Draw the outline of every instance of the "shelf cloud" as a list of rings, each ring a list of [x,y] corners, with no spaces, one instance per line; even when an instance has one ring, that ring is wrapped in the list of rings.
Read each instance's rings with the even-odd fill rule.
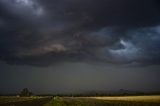
[[[132,1],[124,0],[99,0],[101,1],[93,0],[57,0],[1,0],[0,3],[0,60],[5,62],[9,64],[23,64],[39,66],[46,66],[56,64],[62,62],[81,62],[79,61],[88,62],[99,62],[117,64],[124,64],[135,63],[147,65],[160,64],[160,13],[160,2],[157,0],[136,0]]]

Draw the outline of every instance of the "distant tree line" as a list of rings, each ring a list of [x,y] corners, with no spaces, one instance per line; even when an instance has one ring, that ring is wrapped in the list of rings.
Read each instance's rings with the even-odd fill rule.
[[[62,96],[75,97],[83,97],[98,96],[131,96],[146,95],[160,95],[160,92],[146,92],[132,91],[121,89],[120,90],[109,92],[110,91],[106,92],[108,91],[104,92],[106,91],[102,92],[91,91],[87,92],[77,93],[71,94],[73,93],[67,94],[40,94],[36,96],[57,96],[64,97]],[[33,95],[33,94],[32,92],[27,89],[29,88],[25,88],[20,92],[19,96],[24,97],[28,97]],[[0,96],[4,96],[8,95],[9,96],[14,96],[18,94],[0,94]]]
[[[64,97],[62,96],[73,97],[89,97],[93,96],[91,97],[96,96],[131,96],[146,95],[160,95],[160,92],[144,92],[132,91],[120,89],[120,90],[112,92],[96,92],[94,91],[82,93],[72,94],[56,94],[52,95],[54,94],[50,94],[40,95],[43,96],[57,96]]]

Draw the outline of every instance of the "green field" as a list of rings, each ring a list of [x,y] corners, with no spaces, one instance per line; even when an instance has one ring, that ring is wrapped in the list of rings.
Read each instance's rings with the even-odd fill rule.
[[[123,96],[105,97],[51,97],[20,97],[6,96],[2,96],[4,97],[0,97],[0,106],[160,106],[160,96]]]

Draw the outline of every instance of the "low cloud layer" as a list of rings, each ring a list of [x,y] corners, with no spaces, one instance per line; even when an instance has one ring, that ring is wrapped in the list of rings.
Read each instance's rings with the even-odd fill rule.
[[[0,59],[5,62],[11,64],[26,64],[30,65],[43,66],[55,64],[61,62],[69,61],[81,62],[79,61],[90,62],[102,62],[116,64],[132,64],[132,63],[148,65],[149,64],[160,64],[160,13],[160,2],[157,0],[136,0],[132,1],[126,0],[99,0],[101,1],[93,0],[57,0],[1,0],[0,3]]]

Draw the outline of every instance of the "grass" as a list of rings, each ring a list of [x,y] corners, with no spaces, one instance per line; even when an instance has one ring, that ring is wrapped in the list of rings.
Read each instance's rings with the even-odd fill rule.
[[[94,99],[104,100],[108,100],[121,101],[129,101],[142,102],[160,102],[160,96],[123,96],[125,97],[119,96],[121,97],[90,97]]]
[[[0,106],[160,106],[160,96],[129,96],[105,97],[52,97],[54,98],[46,97],[23,97],[5,96],[1,96],[0,99]]]
[[[47,104],[44,106],[160,106],[160,96],[126,96],[124,97],[70,97],[54,98]]]
[[[41,97],[37,96],[29,97],[23,97],[9,96],[0,96],[0,106],[41,106],[51,100],[50,97]]]
[[[1,96],[0,99],[0,104],[4,103],[2,104],[10,102],[16,102],[27,101],[43,98],[41,97],[23,97],[9,96]]]
[[[52,100],[43,106],[66,106],[62,98],[58,97],[54,97],[53,99],[52,97]]]

